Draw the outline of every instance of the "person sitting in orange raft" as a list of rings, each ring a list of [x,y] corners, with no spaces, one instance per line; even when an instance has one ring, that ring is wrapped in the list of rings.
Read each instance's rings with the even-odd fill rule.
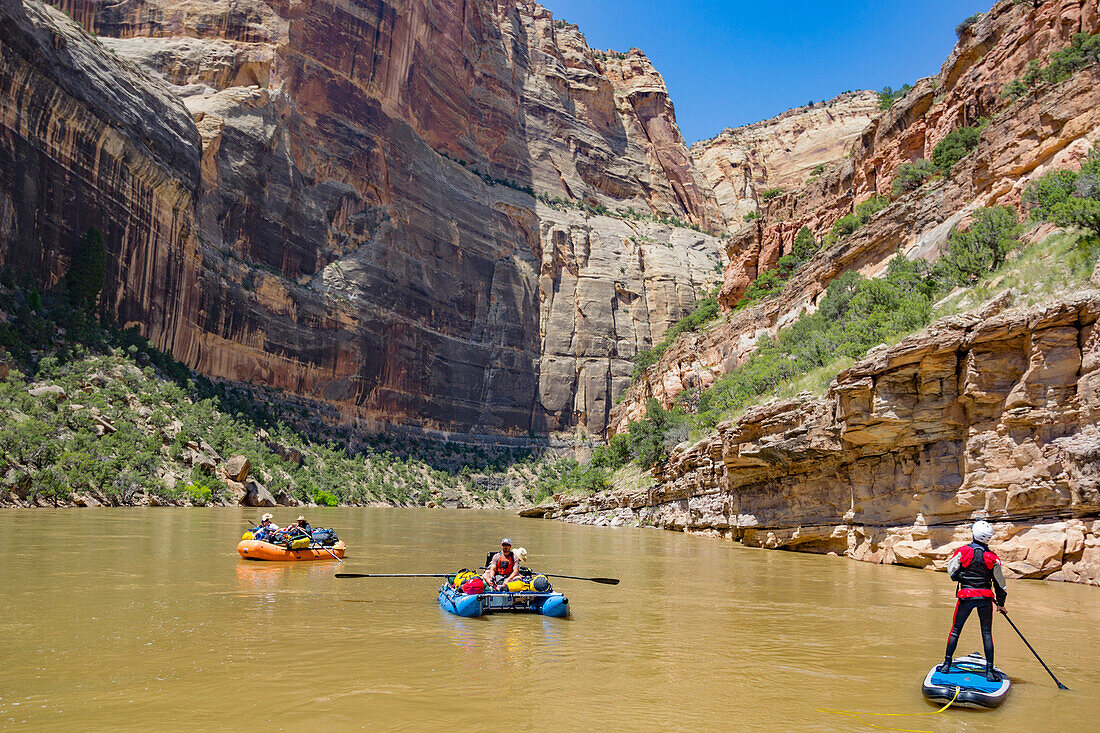
[[[253,539],[267,541],[271,541],[275,533],[279,531],[280,527],[273,522],[273,515],[269,513],[264,513],[261,518],[261,522],[257,527],[252,530]]]
[[[524,550],[522,558],[512,551],[511,541],[508,537],[501,540],[501,551],[495,554],[490,561],[482,577],[489,586],[498,590],[505,588],[507,583],[519,577],[520,569],[519,563],[523,561],[526,555]]]

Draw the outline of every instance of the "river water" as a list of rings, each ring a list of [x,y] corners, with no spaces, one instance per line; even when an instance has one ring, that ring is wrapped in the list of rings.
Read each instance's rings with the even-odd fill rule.
[[[851,718],[820,712],[818,708],[897,713],[930,712],[918,686],[927,668],[941,657],[953,606],[952,586],[944,574],[857,563],[833,557],[746,549],[724,541],[655,530],[595,528],[519,518],[505,512],[377,509],[314,509],[307,513],[315,526],[334,526],[350,547],[342,570],[364,572],[447,572],[482,562],[504,534],[529,550],[529,565],[544,571],[622,578],[619,587],[564,579],[554,585],[570,597],[573,617],[501,616],[460,620],[437,607],[435,579],[335,579],[336,562],[275,564],[241,561],[233,548],[255,511],[231,509],[0,510],[0,727],[46,730],[401,730],[473,726],[525,730],[874,730]],[[1002,618],[995,621],[998,662],[1016,682],[1008,701],[997,711],[956,711],[913,718],[868,718],[881,725],[936,731],[1094,730],[1100,710],[1100,589],[1065,584],[1010,581],[1009,611],[1023,632],[1072,691],[1060,692]],[[966,627],[959,655],[981,648],[975,618]],[[280,509],[275,520],[287,523],[297,511]]]

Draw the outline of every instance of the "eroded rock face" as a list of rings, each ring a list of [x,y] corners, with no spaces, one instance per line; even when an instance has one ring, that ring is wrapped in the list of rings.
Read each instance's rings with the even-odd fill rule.
[[[644,413],[645,400],[654,396],[668,406],[686,384],[706,384],[744,361],[761,335],[774,332],[815,308],[829,282],[849,269],[871,277],[883,271],[888,260],[899,250],[911,257],[935,258],[955,225],[964,224],[975,207],[1017,204],[1027,184],[1055,168],[1076,168],[1100,136],[1100,72],[1092,66],[1059,85],[1043,87],[1015,103],[1000,96],[1004,85],[1024,71],[1030,59],[1043,59],[1068,44],[1074,32],[1100,32],[1100,12],[1093,3],[1066,0],[1040,4],[1000,2],[965,34],[937,77],[921,80],[885,114],[875,117],[852,147],[851,158],[832,162],[820,176],[767,202],[764,220],[738,226],[727,241],[728,265],[719,299],[725,309],[737,305],[754,278],[791,250],[797,231],[805,225],[822,238],[836,220],[874,193],[888,195],[898,164],[930,155],[933,148],[950,130],[988,116],[978,147],[953,167],[950,174],[894,201],[860,229],[820,252],[790,279],[778,297],[731,314],[730,320],[703,335],[682,338],[632,387],[610,416],[613,432]]]
[[[727,129],[714,138],[693,144],[690,153],[713,190],[729,227],[736,228],[747,213],[761,208],[763,193],[771,189],[789,190],[800,188],[809,180],[817,167],[842,159],[878,114],[878,95],[874,91],[848,92],[827,102],[791,110],[774,118],[743,127]]]
[[[0,257],[53,282],[65,272],[71,248],[87,226],[100,226],[107,239],[109,270],[102,306],[205,375],[270,387],[310,400],[332,418],[374,429],[395,423],[422,429],[519,435],[578,426],[601,433],[614,398],[625,385],[631,355],[661,336],[718,278],[725,259],[719,239],[690,229],[657,224],[653,216],[672,216],[706,230],[722,218],[684,146],[663,81],[641,51],[607,55],[590,50],[579,32],[534,3],[394,1],[352,5],[325,0],[220,2],[60,0],[59,5],[105,40],[100,44],[59,13],[34,1],[3,0],[4,55],[0,72],[0,169],[30,172],[0,180]],[[580,200],[621,216],[595,215],[578,207]]]
[[[586,523],[636,523],[686,531],[713,532],[753,546],[842,554],[857,560],[942,569],[951,552],[968,538],[969,521],[987,517],[998,529],[993,545],[1014,577],[1042,577],[1100,585],[1100,428],[1100,377],[1100,291],[1086,291],[1036,308],[999,311],[1001,307],[947,318],[890,348],[882,347],[839,376],[824,399],[805,396],[752,408],[740,420],[720,424],[716,432],[695,445],[679,447],[656,473],[658,485],[646,493],[599,496],[570,506],[563,502],[544,507],[541,515]]]

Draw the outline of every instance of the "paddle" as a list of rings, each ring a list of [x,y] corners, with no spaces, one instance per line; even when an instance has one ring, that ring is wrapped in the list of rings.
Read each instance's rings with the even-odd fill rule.
[[[598,583],[612,585],[616,585],[620,583],[620,579],[597,577],[584,577],[558,574],[556,573],[542,573],[545,575],[552,577],[583,580]]]
[[[1058,688],[1062,690],[1070,689],[1060,682],[1034,649],[1009,617],[1006,611],[1001,610],[1002,614],[1010,624],[1036,658],[1056,683]]]
[[[386,574],[347,573],[335,573],[335,578],[356,578],[379,577],[439,577],[444,578],[453,576],[455,573],[424,573],[418,574],[408,573]]]

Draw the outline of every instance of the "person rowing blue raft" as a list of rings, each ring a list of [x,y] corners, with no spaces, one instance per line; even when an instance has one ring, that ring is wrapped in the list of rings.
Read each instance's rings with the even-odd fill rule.
[[[569,615],[569,600],[562,594],[554,591],[546,575],[538,574],[519,564],[527,560],[527,550],[518,547],[513,553],[510,539],[506,538],[501,541],[501,551],[488,556],[485,571],[481,576],[470,570],[463,570],[447,578],[439,588],[438,601],[441,608],[458,616],[476,617],[489,613],[501,612],[534,613],[552,617],[564,617]]]

